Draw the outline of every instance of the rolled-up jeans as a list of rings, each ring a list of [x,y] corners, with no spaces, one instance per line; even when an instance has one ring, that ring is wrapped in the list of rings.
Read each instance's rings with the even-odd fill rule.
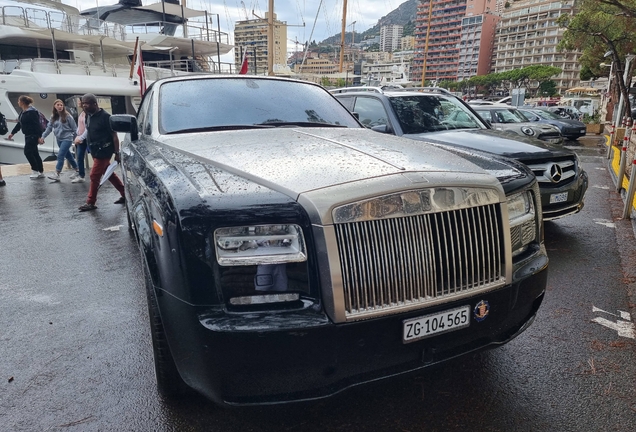
[[[70,148],[73,142],[69,140],[65,140],[63,141],[58,141],[59,151],[57,159],[56,170],[57,172],[61,172],[63,168],[64,160],[68,160],[72,168],[76,170],[78,169],[78,164],[77,164],[73,155],[70,151]]]

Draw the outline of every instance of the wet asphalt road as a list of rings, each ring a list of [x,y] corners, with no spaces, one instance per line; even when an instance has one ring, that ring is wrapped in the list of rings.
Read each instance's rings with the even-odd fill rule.
[[[602,148],[589,139],[578,150],[591,179],[584,210],[580,214],[546,224],[546,243],[551,261],[547,296],[532,327],[505,347],[460,358],[420,374],[355,388],[323,401],[275,407],[224,410],[195,395],[175,404],[164,400],[156,394],[145,296],[137,246],[127,230],[123,206],[112,204],[119,194],[108,184],[100,191],[97,212],[79,213],[76,208],[84,202],[88,184],[52,183],[47,180],[32,181],[27,176],[7,177],[8,186],[0,190],[0,431],[410,431],[636,431],[636,347],[634,339],[619,337],[616,330],[591,321],[601,316],[614,323],[619,310],[636,314],[636,243],[631,222],[616,220],[622,211],[622,199],[615,193]]]

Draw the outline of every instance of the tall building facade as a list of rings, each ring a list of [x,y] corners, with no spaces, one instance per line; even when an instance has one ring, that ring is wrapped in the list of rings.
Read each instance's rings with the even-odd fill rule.
[[[421,81],[424,63],[426,64],[424,80],[457,80],[472,76],[470,70],[489,71],[496,20],[495,10],[498,0],[422,0],[417,9],[416,16],[416,54],[411,67],[411,76],[414,81]],[[470,39],[478,36],[479,41]]]
[[[250,74],[266,75],[268,71],[267,53],[268,45],[268,24],[267,19],[270,13],[266,11],[265,18],[261,19],[240,21],[236,22],[234,33],[235,57],[236,68],[240,69],[242,62],[241,54],[247,52],[248,57],[249,71]],[[274,46],[273,61],[274,65],[281,65],[285,66],[287,63],[287,26],[286,22],[276,20],[276,14],[274,14],[274,27],[273,32]]]
[[[403,25],[388,25],[386,26],[382,26],[380,30],[380,50],[384,52],[392,52],[396,50],[400,49],[400,40],[403,34]]]
[[[493,62],[494,72],[501,72],[533,65],[542,65],[558,67],[562,69],[562,73],[557,77],[552,79],[556,82],[558,92],[563,93],[566,89],[578,86],[580,82],[580,67],[579,63],[580,53],[572,52],[559,52],[556,47],[562,38],[564,30],[557,25],[556,20],[561,14],[574,14],[574,2],[570,0],[556,2],[552,0],[521,0],[511,3],[509,8],[504,11],[497,29]]]
[[[499,20],[499,16],[489,13],[484,13],[476,16],[467,16],[462,19],[461,26],[461,36],[457,76],[458,81],[466,80],[477,75],[488,75],[491,71],[491,60],[493,55],[496,27]]]

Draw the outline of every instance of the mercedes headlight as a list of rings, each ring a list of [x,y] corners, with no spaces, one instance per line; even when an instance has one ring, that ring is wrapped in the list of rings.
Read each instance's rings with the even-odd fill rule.
[[[534,136],[535,134],[535,132],[533,128],[527,126],[523,126],[522,125],[521,130],[525,135],[530,136]]]
[[[279,264],[306,261],[307,257],[306,247],[301,227],[294,224],[282,224],[280,225],[260,225],[220,228],[214,231],[214,240],[217,260],[220,266],[238,266],[268,264]]]
[[[521,193],[510,196],[507,200],[508,215],[510,224],[513,256],[517,255],[523,252],[527,249],[527,245],[534,241],[537,235],[535,208],[533,198],[530,191],[526,191]]]

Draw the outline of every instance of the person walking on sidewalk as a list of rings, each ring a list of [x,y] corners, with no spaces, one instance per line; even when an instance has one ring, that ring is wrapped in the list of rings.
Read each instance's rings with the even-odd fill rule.
[[[86,113],[84,110],[78,117],[78,127],[76,133],[76,137],[74,141],[76,148],[76,153],[78,168],[78,176],[72,180],[72,183],[83,183],[85,180],[85,156],[87,151],[86,136],[86,127],[85,125]],[[81,105],[81,98],[80,103]]]
[[[32,179],[44,178],[44,172],[43,163],[38,150],[39,140],[42,135],[42,128],[40,122],[40,114],[32,105],[34,100],[30,97],[22,94],[18,99],[18,104],[22,111],[19,116],[17,124],[8,136],[7,139],[11,140],[16,133],[21,130],[25,136],[25,140],[24,153],[31,167],[32,173],[30,177]]]
[[[44,143],[44,140],[52,131],[56,138],[59,148],[56,167],[54,173],[47,177],[55,182],[59,182],[61,179],[60,175],[62,171],[65,158],[69,162],[71,167],[77,172],[70,177],[73,179],[79,176],[78,170],[78,166],[73,155],[70,150],[77,128],[77,126],[73,118],[66,109],[63,101],[57,98],[53,105],[53,112],[47,127],[39,141],[40,145]]]
[[[93,165],[90,174],[91,181],[87,198],[86,203],[78,208],[82,212],[95,210],[100,179],[107,169],[114,153],[116,162],[120,161],[119,147],[120,143],[117,134],[112,129],[110,125],[110,114],[99,107],[96,96],[92,94],[85,94],[82,98],[82,107],[86,114],[86,140],[93,158]],[[121,196],[114,204],[125,204],[124,185],[117,175],[114,173],[108,178],[112,185],[120,192]]]

